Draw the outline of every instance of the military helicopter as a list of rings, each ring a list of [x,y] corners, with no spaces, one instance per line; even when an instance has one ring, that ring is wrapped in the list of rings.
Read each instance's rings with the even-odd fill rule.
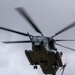
[[[75,22],[71,24],[59,31],[57,33],[50,37],[44,36],[42,32],[41,31],[33,21],[26,11],[21,7],[17,8],[16,7],[17,13],[18,11],[20,15],[21,14],[24,18],[25,19],[29,22],[33,29],[40,34],[42,35],[38,36],[34,36],[28,33],[24,33],[10,29],[4,27],[0,27],[1,30],[3,30],[15,33],[21,35],[29,37],[30,40],[22,41],[4,41],[3,43],[7,44],[16,43],[31,43],[32,45],[32,49],[30,50],[25,50],[25,54],[27,57],[31,65],[33,65],[33,68],[36,69],[39,67],[36,65],[40,65],[41,68],[44,74],[49,74],[56,75],[56,73],[61,66],[62,70],[62,74],[60,75],[63,75],[64,70],[67,64],[68,63],[64,63],[63,65],[62,58],[63,52],[59,52],[55,46],[56,45],[66,48],[70,50],[75,51],[75,49],[70,48],[59,44],[55,42],[62,41],[75,41],[75,40],[70,40],[58,39],[54,39],[54,37],[62,33],[63,32],[68,30],[69,29],[73,28],[75,26]]]

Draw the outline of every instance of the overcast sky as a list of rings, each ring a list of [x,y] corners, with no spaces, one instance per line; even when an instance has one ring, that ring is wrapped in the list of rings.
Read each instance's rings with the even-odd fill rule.
[[[40,35],[34,31],[26,20],[24,20],[22,16],[17,13],[15,9],[17,7],[24,7],[25,9],[30,15],[39,28],[40,28],[44,35],[49,36],[49,37],[53,35],[60,30],[70,24],[74,22],[75,22],[75,0],[0,0],[0,26],[5,27],[19,31],[27,33],[28,31],[31,34],[36,35]],[[29,50],[31,49],[31,44],[3,44],[2,41],[19,40],[25,40],[29,39],[29,38],[13,33],[8,32],[0,30],[0,42],[1,40],[0,47],[0,75],[44,75],[40,67],[39,68],[38,70],[34,70],[33,67],[34,66],[31,66],[24,53],[24,52],[26,49]],[[65,70],[64,75],[75,75],[75,52],[69,50],[58,46],[55,46],[59,49],[58,50],[63,52],[64,53],[63,58],[63,62],[65,61],[66,57],[67,56],[68,56],[68,60],[69,62]],[[54,38],[63,39],[75,39],[75,28],[71,28],[73,29],[68,30],[57,36]],[[75,42],[57,42],[61,44],[75,49]],[[62,73],[59,71],[58,70],[57,75],[59,75]]]

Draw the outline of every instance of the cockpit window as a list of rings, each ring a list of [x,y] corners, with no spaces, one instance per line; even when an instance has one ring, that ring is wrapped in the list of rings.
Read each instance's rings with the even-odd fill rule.
[[[34,37],[33,41],[34,45],[42,45],[46,46],[47,42],[46,38],[37,36],[35,37]]]
[[[38,39],[37,38],[35,42],[38,43],[41,41]]]

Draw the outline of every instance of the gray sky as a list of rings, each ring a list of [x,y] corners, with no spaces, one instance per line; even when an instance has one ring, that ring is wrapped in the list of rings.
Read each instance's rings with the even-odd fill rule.
[[[15,8],[18,7],[24,7],[30,15],[34,21],[38,26],[40,28],[44,35],[48,36],[52,36],[53,35],[60,30],[73,22],[75,22],[75,0],[0,0],[0,26],[6,27],[12,29],[23,32],[27,33],[28,31],[30,34],[37,35],[39,34],[37,33],[30,27],[29,23],[25,20],[16,12]],[[26,49],[30,50],[31,48],[31,44],[12,44],[8,45],[6,44],[0,43],[0,75],[45,75],[42,72],[40,66],[38,70],[34,70],[33,68],[29,63],[24,53],[25,48]],[[64,62],[67,55],[68,57],[69,62],[65,70],[64,75],[75,75],[75,54],[74,52],[64,48],[57,46],[58,50],[64,52],[63,61]],[[26,40],[29,38],[20,35],[8,32],[7,32],[0,30],[0,41],[17,40]],[[54,38],[63,39],[75,39],[75,28],[73,28],[69,30],[65,32],[64,32],[56,37]],[[61,44],[75,49],[75,42],[57,42]],[[60,75],[60,73],[58,70],[57,75]]]

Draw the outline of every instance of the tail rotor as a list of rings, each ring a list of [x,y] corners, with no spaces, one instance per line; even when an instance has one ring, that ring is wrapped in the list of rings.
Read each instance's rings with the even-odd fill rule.
[[[60,70],[62,70],[62,71],[61,75],[63,75],[64,72],[67,65],[68,65],[67,56],[65,62]]]

